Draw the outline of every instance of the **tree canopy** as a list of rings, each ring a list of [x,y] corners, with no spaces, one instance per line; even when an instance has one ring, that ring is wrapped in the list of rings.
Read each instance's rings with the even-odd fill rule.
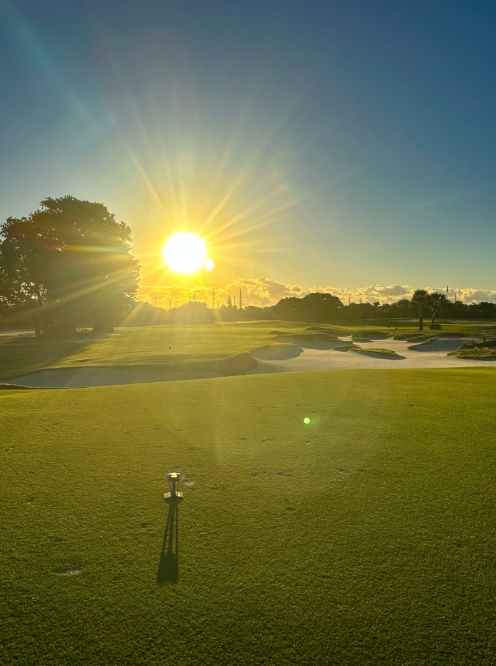
[[[419,321],[419,331],[423,330],[424,323],[423,319],[425,311],[428,307],[429,300],[429,296],[428,292],[424,289],[419,289],[414,292],[411,300],[412,306],[416,308],[418,313]]]
[[[17,306],[30,312],[38,333],[67,335],[74,331],[77,322],[90,321],[95,332],[108,332],[112,330],[115,316],[131,302],[137,290],[139,271],[138,261],[130,254],[131,228],[122,222],[118,222],[103,204],[79,200],[70,196],[58,198],[47,198],[41,202],[40,208],[26,217],[18,218],[10,217],[0,228],[0,303],[7,307]]]
[[[434,292],[428,295],[428,306],[431,311],[431,316],[432,314],[430,329],[434,328],[436,316],[444,311],[445,311],[448,305],[448,300],[445,294],[438,292]]]
[[[343,305],[339,298],[328,293],[311,293],[302,298],[290,297],[281,299],[272,309],[276,317],[283,319],[325,321],[336,318]]]

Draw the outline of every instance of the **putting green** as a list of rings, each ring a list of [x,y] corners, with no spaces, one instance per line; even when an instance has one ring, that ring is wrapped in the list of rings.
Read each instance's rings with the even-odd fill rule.
[[[496,547],[496,510],[493,402],[495,371],[466,369],[414,371],[351,371],[235,377],[188,382],[52,391],[0,391],[0,424],[3,446],[0,457],[2,530],[0,534],[2,657],[3,664],[324,664],[328,663],[491,664],[496,646],[494,554]],[[185,497],[176,514],[163,501],[166,471],[182,471]]]

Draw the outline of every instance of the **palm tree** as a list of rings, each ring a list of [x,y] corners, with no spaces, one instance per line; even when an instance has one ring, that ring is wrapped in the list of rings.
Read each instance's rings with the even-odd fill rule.
[[[445,294],[438,292],[434,292],[428,295],[427,304],[428,308],[431,310],[432,316],[430,328],[433,330],[435,321],[437,314],[443,311],[448,303],[449,302]]]
[[[413,295],[411,300],[412,306],[414,306],[417,310],[419,318],[419,331],[423,331],[423,317],[425,309],[429,307],[428,303],[429,299],[429,293],[425,290],[421,289],[415,291]]]

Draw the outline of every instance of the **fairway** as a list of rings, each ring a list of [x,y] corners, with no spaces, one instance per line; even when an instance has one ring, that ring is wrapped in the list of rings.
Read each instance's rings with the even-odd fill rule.
[[[216,361],[244,353],[262,345],[274,342],[273,330],[278,329],[303,332],[309,324],[269,321],[265,322],[228,323],[220,322],[210,325],[177,325],[117,328],[115,335],[95,336],[84,332],[68,340],[36,340],[32,338],[14,338],[0,343],[0,381],[45,368],[135,366],[167,366],[176,365],[182,367]]]
[[[4,390],[0,392],[2,530],[0,534],[1,571],[0,610],[2,664],[374,664],[492,664],[495,660],[495,510],[494,385],[496,374],[492,369],[345,371],[233,377],[187,382],[78,389],[64,391]],[[182,471],[184,499],[175,515],[163,501],[166,472]]]
[[[367,330],[356,324],[351,327],[333,325],[315,327],[302,322],[284,322],[276,320],[259,322],[217,322],[205,325],[120,327],[115,334],[100,336],[83,332],[68,339],[56,340],[19,337],[6,338],[0,342],[0,381],[36,388],[67,388],[170,381],[255,373],[320,370],[472,367],[485,367],[496,361],[496,355],[485,358],[460,357],[448,354],[479,334],[478,325],[445,325],[442,333],[429,336],[419,343],[410,321],[402,322],[400,328],[385,325],[393,322],[377,320],[375,329]]]

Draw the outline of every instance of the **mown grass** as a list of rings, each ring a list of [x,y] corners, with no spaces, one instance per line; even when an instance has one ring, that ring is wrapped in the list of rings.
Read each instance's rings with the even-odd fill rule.
[[[210,362],[247,352],[256,347],[273,343],[274,337],[271,333],[275,323],[283,328],[285,322],[254,322],[250,323],[218,323],[210,325],[179,325],[119,328],[114,335],[94,337],[84,334],[68,341],[37,341],[32,338],[0,343],[0,379],[7,379],[41,369],[74,366],[93,366],[154,365]],[[290,330],[303,331],[305,325],[293,325]]]
[[[273,344],[278,333],[305,336],[312,340],[314,335],[307,332],[308,323],[291,323],[280,321],[238,322],[227,323],[217,322],[211,325],[173,325],[119,328],[112,336],[93,336],[83,333],[70,340],[54,341],[29,338],[0,340],[0,379],[9,379],[42,369],[75,366],[103,366],[185,364],[205,363],[227,358],[247,352],[259,347]]]
[[[494,664],[496,644],[495,594],[496,508],[493,400],[496,371],[465,368],[461,370],[340,371],[226,378],[203,381],[51,391],[1,391],[0,396],[0,456],[1,664],[281,664]],[[173,528],[162,498],[166,471],[181,470],[188,482]],[[78,575],[59,575],[56,570],[84,566]]]
[[[357,345],[353,343],[344,343],[340,345],[338,345],[333,347],[333,351],[346,352],[352,350],[357,350],[362,349]]]
[[[252,351],[252,356],[258,359],[273,360],[282,360],[297,357],[302,351],[302,349],[296,345],[285,343],[272,343],[272,344],[261,347]]]
[[[396,357],[399,355],[394,351],[389,349],[381,348],[360,348],[356,347],[349,350],[351,351],[368,355],[375,355]]]
[[[317,337],[331,341],[342,335],[352,335],[365,338],[379,334],[393,336],[398,339],[404,336],[417,342],[431,338],[432,334],[419,336],[412,320],[368,320],[362,324],[311,325],[307,322],[262,321],[244,322],[216,322],[210,325],[173,325],[118,328],[113,336],[93,336],[88,333],[82,333],[70,340],[55,341],[45,340],[36,340],[32,337],[19,339],[0,336],[0,380],[13,378],[42,369],[73,366],[102,366],[188,364],[211,362],[249,352],[255,348],[273,344],[276,336],[293,335],[304,341]],[[480,324],[443,324],[443,330],[439,335],[475,335],[480,329]],[[489,323],[483,330],[489,335],[492,329]]]

